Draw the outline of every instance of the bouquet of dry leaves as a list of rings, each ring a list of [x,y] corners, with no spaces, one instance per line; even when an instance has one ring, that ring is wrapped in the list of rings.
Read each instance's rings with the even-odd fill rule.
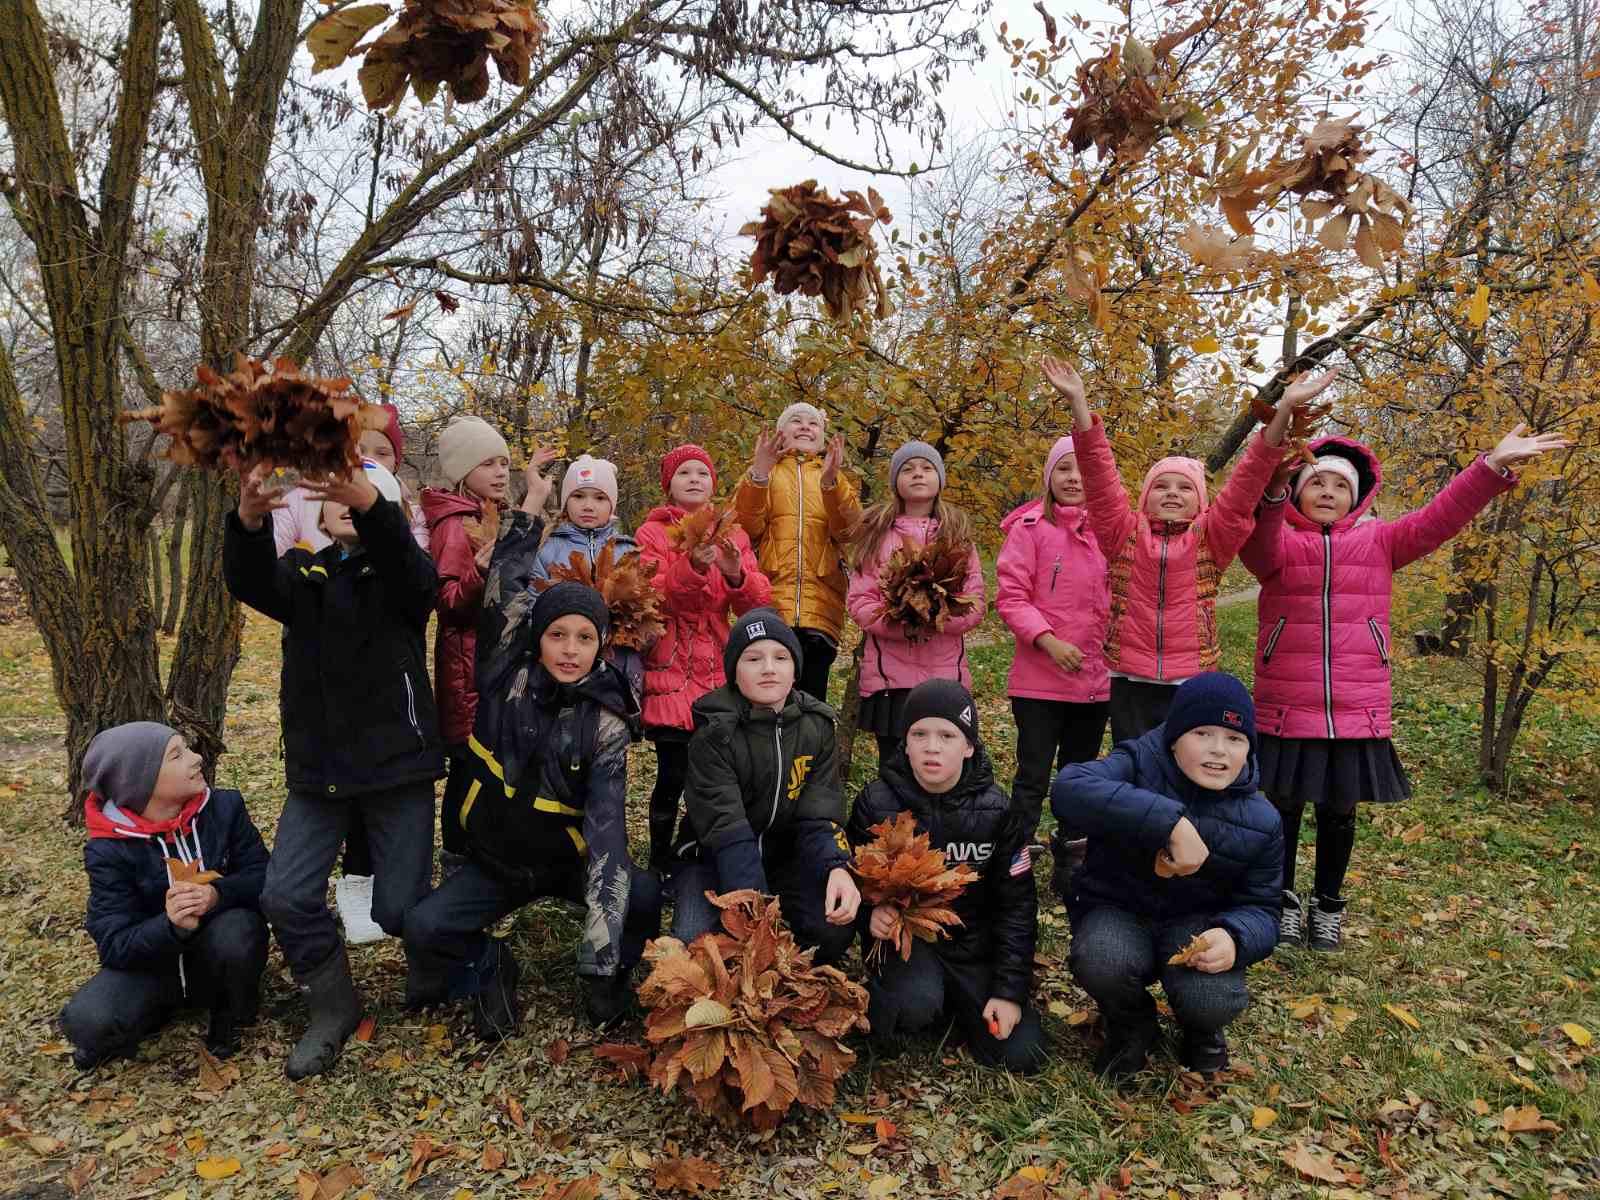
[[[916,832],[915,816],[902,811],[889,820],[870,827],[875,839],[858,849],[852,870],[859,882],[863,899],[873,906],[886,905],[896,910],[896,924],[891,938],[875,939],[867,954],[869,962],[882,957],[884,944],[892,943],[905,961],[910,957],[913,938],[931,942],[948,935],[948,927],[962,923],[950,905],[979,876],[964,864],[951,866],[941,851],[931,845],[928,834]]]
[[[736,518],[735,509],[730,505],[707,504],[673,522],[667,529],[668,540],[674,549],[686,555],[692,554],[701,547],[708,544],[714,545],[722,540],[728,527]]]
[[[739,234],[758,239],[750,260],[753,278],[757,286],[771,275],[776,293],[820,296],[830,317],[847,324],[857,312],[864,314],[870,309],[881,319],[892,311],[877,261],[877,248],[871,233],[874,222],[888,224],[892,217],[876,190],[870,189],[865,197],[852,189],[836,200],[812,179],[784,189],[768,189],[771,198],[762,210],[762,220],[744,224]]]
[[[914,637],[942,631],[948,619],[973,613],[982,599],[965,592],[971,547],[936,536],[931,542],[923,543],[907,538],[895,549],[879,572],[879,587],[884,603],[883,616],[906,627]]]
[[[611,642],[615,645],[643,651],[666,629],[660,594],[652,581],[658,564],[644,561],[636,550],[616,556],[613,545],[607,544],[592,563],[581,551],[573,551],[566,564],[552,564],[549,577],[534,582],[535,591],[544,591],[558,581],[572,580],[599,591],[606,603],[611,623]]]
[[[1120,161],[1136,162],[1168,131],[1179,126],[1204,127],[1205,113],[1196,105],[1174,98],[1176,72],[1170,58],[1171,51],[1206,27],[1204,18],[1183,29],[1166,34],[1150,47],[1130,34],[1120,47],[1114,45],[1106,54],[1083,62],[1077,69],[1078,101],[1063,114],[1071,118],[1067,137],[1074,151],[1081,154],[1092,144],[1102,157],[1114,153]]]

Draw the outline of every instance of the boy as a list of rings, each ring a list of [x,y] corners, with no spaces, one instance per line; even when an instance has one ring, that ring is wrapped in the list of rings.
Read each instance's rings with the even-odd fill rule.
[[[86,927],[98,950],[102,969],[76,992],[59,1016],[79,1070],[134,1051],[140,1041],[159,1030],[180,1005],[209,1009],[208,1050],[222,1058],[238,1050],[238,1029],[255,1022],[267,948],[267,928],[258,907],[269,856],[238,791],[208,789],[199,758],[172,727],[153,722],[132,722],[100,732],[89,744],[82,769],[88,841],[84,854],[90,885]]]
[[[705,892],[722,893],[747,888],[779,896],[783,916],[801,946],[815,948],[816,963],[834,963],[849,949],[860,896],[847,868],[851,856],[843,833],[844,805],[839,781],[834,712],[825,704],[794,686],[803,660],[797,635],[773,609],[753,609],[735,622],[724,655],[726,685],[702,696],[693,706],[696,729],[689,744],[685,807],[689,840],[676,849],[683,864],[674,877],[675,907],[672,935],[685,943],[719,926],[719,911],[705,899]]]
[[[849,841],[856,847],[872,840],[871,827],[905,810],[915,814],[919,831],[953,863],[968,862],[979,875],[950,906],[962,921],[936,944],[914,940],[909,960],[885,946],[881,966],[868,974],[872,1036],[877,1039],[928,1028],[944,1013],[955,1020],[979,1063],[1033,1074],[1046,1063],[1045,1037],[1036,1012],[1027,1007],[1037,929],[1037,900],[1028,847],[1028,822],[994,780],[991,762],[979,735],[976,707],[969,692],[957,681],[933,678],[910,690],[902,715],[903,743],[880,767],[879,776],[859,797],[849,818]],[[888,905],[872,910],[866,929],[873,938],[889,934],[894,913]]]
[[[1160,1034],[1148,984],[1160,979],[1182,1034],[1180,1060],[1185,1068],[1205,1074],[1226,1069],[1229,1059],[1224,1029],[1249,1004],[1244,968],[1269,956],[1276,943],[1281,898],[1282,832],[1277,810],[1258,792],[1254,703],[1241,682],[1228,674],[1213,672],[1195,676],[1177,688],[1165,722],[1137,739],[1119,743],[1105,760],[1065,767],[1053,787],[1052,806],[1059,821],[1087,831],[1087,856],[1066,897],[1072,929],[1071,972],[1101,1007],[1107,1040],[1095,1063],[1098,1072],[1116,1080],[1141,1071]],[[1198,937],[1204,944],[1182,966],[1168,963]]]

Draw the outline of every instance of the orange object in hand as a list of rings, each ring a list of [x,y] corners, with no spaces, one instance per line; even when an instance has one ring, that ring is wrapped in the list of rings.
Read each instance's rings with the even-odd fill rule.
[[[999,1040],[1001,1034],[1001,1028],[998,1019],[994,1017],[990,1017],[988,1021],[988,1029],[992,1036]]]
[[[1178,872],[1174,861],[1166,849],[1161,849],[1156,856],[1154,866],[1154,871],[1157,876],[1163,878],[1172,878],[1177,876]]]

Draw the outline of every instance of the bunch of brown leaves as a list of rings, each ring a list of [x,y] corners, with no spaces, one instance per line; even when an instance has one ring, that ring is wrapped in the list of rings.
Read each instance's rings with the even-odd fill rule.
[[[196,369],[197,387],[163,393],[161,404],[119,416],[123,423],[144,419],[173,440],[165,453],[172,461],[211,469],[250,468],[263,463],[319,475],[347,475],[361,464],[357,444],[363,431],[383,428],[387,417],[380,407],[365,404],[352,392],[349,378],[327,379],[303,373],[293,361],[282,357],[269,364],[237,353],[234,370],[224,376],[203,365]]]
[[[736,514],[731,505],[722,506],[712,503],[686,514],[668,527],[667,536],[673,548],[686,555],[707,544],[715,544],[721,540],[728,525],[734,521]]]
[[[865,197],[852,189],[836,200],[813,179],[787,188],[768,190],[771,198],[762,210],[763,220],[744,224],[739,233],[758,240],[750,261],[754,282],[758,285],[771,275],[778,295],[797,292],[806,296],[820,296],[830,317],[847,324],[857,312],[864,315],[870,306],[878,319],[888,316],[892,310],[878,265],[872,228],[875,221],[888,224],[892,218],[880,195],[871,187]]]
[[[307,33],[315,72],[335,67],[353,55],[366,56],[358,76],[369,110],[398,106],[409,84],[421,104],[429,104],[442,83],[448,86],[455,102],[473,103],[488,94],[488,62],[492,58],[502,81],[520,87],[528,82],[532,57],[549,28],[527,0],[406,0],[396,23],[375,40],[358,46],[360,38],[392,15],[386,4],[367,4],[341,9],[317,21]]]
[[[1285,191],[1302,197],[1299,210],[1309,220],[1328,218],[1314,236],[1331,251],[1353,247],[1364,265],[1380,268],[1384,254],[1397,252],[1403,244],[1403,221],[1411,207],[1404,197],[1359,167],[1372,153],[1359,142],[1362,129],[1351,117],[1321,120],[1310,133],[1302,136],[1299,157],[1280,159],[1252,171],[1245,168],[1249,148],[1236,155],[1217,187],[1218,204],[1234,231],[1245,236],[1253,231],[1250,214],[1259,207],[1271,205]]]
[[[780,920],[778,900],[748,889],[709,898],[722,910],[723,932],[706,933],[687,946],[670,936],[653,940],[644,953],[652,969],[639,988],[639,1000],[647,1009],[646,1038],[655,1048],[648,1078],[662,1091],[683,1090],[699,1108],[731,1126],[742,1117],[757,1129],[773,1130],[794,1103],[821,1110],[835,1102],[835,1081],[854,1064],[855,1055],[837,1040],[854,1029],[866,1031],[867,992],[832,966],[813,966],[811,950],[802,950]]]
[[[1292,415],[1289,428],[1285,435],[1285,445],[1291,454],[1296,455],[1307,463],[1314,464],[1316,457],[1309,448],[1309,441],[1316,431],[1317,425],[1332,412],[1332,404],[1298,406]],[[1252,398],[1252,408],[1255,415],[1263,424],[1269,424],[1276,414],[1276,406],[1267,403],[1258,396]]]
[[[640,650],[647,649],[666,628],[660,597],[653,580],[658,564],[643,561],[637,550],[615,555],[613,545],[607,544],[593,562],[579,551],[574,551],[566,564],[553,564],[549,577],[533,584],[541,592],[560,580],[572,580],[599,591],[606,603],[611,623],[611,642],[615,645]]]
[[[962,924],[950,905],[978,875],[963,864],[952,867],[941,851],[931,845],[928,833],[916,833],[916,818],[907,810],[869,829],[875,839],[858,849],[853,868],[864,900],[873,905],[887,905],[897,910],[894,931],[890,938],[875,939],[867,957],[881,957],[885,943],[892,943],[905,961],[909,959],[914,937],[931,943],[947,935],[947,927]]]
[[[1167,131],[1180,126],[1199,128],[1205,126],[1204,112],[1195,105],[1172,98],[1176,71],[1169,57],[1173,49],[1206,27],[1207,21],[1202,19],[1187,27],[1164,35],[1151,47],[1129,34],[1121,47],[1113,46],[1106,54],[1083,62],[1077,69],[1078,103],[1064,111],[1072,120],[1066,135],[1075,153],[1083,153],[1092,143],[1102,158],[1112,153],[1125,162],[1138,162]]]
[[[500,513],[498,505],[486,501],[478,518],[466,518],[463,522],[463,528],[474,551],[497,540],[500,524]]]
[[[884,601],[883,617],[901,624],[914,634],[942,632],[947,620],[972,613],[982,599],[961,591],[966,584],[970,547],[936,536],[932,542],[921,543],[905,538],[890,556],[879,573],[879,589]]]

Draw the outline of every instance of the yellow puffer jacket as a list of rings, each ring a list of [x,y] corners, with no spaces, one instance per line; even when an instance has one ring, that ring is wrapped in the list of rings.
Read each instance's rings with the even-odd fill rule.
[[[776,464],[766,485],[753,482],[746,473],[734,498],[738,520],[754,544],[762,570],[772,582],[772,605],[796,627],[819,630],[837,641],[842,633],[847,582],[842,560],[842,546],[859,518],[861,509],[856,488],[841,471],[834,488],[824,490],[820,481],[822,465],[819,457],[787,454]]]

